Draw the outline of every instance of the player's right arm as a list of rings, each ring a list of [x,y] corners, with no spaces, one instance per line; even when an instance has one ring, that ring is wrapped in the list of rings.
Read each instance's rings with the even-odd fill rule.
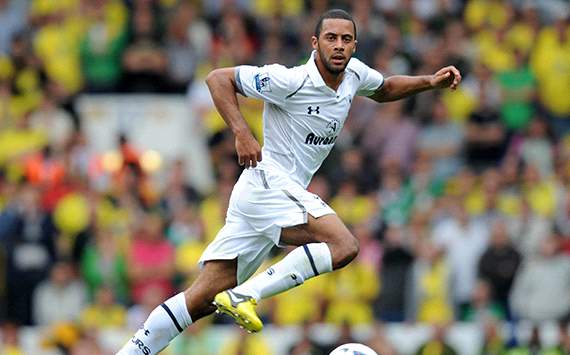
[[[240,111],[236,93],[240,92],[236,80],[236,68],[226,68],[216,69],[209,73],[206,79],[206,83],[208,87],[215,105],[218,111],[235,136],[235,145],[239,163],[247,168],[256,166],[258,161],[262,159],[260,144],[255,138]]]

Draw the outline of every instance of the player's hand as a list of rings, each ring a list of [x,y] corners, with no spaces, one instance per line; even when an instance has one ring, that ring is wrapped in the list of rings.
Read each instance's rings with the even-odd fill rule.
[[[445,88],[449,87],[450,89],[455,90],[459,84],[462,78],[460,72],[456,67],[452,66],[448,66],[441,69],[434,74],[432,76],[430,83],[433,88]]]
[[[236,151],[238,155],[238,161],[241,166],[245,166],[245,168],[256,167],[258,162],[262,160],[261,147],[253,135],[249,132],[240,135],[236,135],[235,142]]]

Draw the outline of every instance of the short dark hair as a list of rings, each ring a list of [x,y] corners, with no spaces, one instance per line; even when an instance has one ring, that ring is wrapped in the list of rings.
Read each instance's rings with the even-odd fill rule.
[[[356,26],[355,22],[353,18],[347,11],[340,9],[331,9],[322,14],[319,19],[316,25],[314,35],[318,38],[320,35],[322,28],[322,24],[325,19],[343,19],[348,20],[352,22],[354,27],[354,37],[356,38],[357,31],[356,30]]]

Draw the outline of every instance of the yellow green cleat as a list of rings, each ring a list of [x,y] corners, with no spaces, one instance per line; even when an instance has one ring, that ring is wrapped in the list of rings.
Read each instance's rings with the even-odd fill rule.
[[[251,333],[253,333],[261,331],[263,327],[263,323],[256,314],[255,309],[257,303],[255,299],[251,297],[235,293],[230,290],[227,290],[216,295],[213,303],[217,308],[217,312],[227,314],[233,318],[239,326]]]

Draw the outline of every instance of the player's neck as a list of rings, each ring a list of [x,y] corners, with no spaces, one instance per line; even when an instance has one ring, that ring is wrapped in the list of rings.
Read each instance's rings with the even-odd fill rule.
[[[335,91],[337,90],[341,83],[344,75],[344,70],[340,73],[336,74],[330,72],[325,66],[322,61],[315,57],[315,63],[320,74],[324,81],[326,85]]]

